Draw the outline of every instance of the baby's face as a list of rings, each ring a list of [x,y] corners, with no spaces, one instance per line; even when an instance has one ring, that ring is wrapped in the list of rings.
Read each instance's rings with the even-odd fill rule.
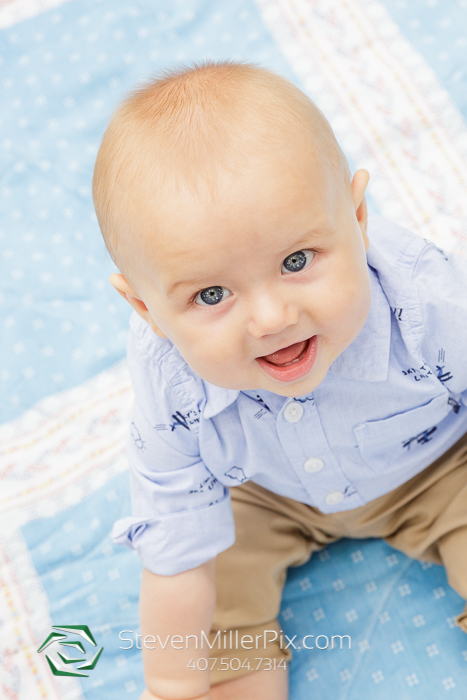
[[[329,166],[311,160],[297,144],[288,144],[266,157],[259,166],[252,167],[249,173],[221,189],[214,203],[202,203],[187,193],[177,202],[146,204],[137,210],[135,224],[145,244],[139,255],[140,265],[134,284],[135,295],[145,303],[134,306],[159,335],[165,334],[174,344],[194,371],[212,384],[231,389],[264,389],[283,396],[295,397],[307,394],[322,382],[332,362],[356,338],[367,318],[372,298],[366,258],[365,215],[359,223],[355,212],[364,194],[367,179],[359,186],[354,177],[354,198],[336,185]]]

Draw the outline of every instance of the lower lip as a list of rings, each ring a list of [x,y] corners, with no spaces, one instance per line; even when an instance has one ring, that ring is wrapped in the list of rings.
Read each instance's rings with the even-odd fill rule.
[[[281,382],[290,382],[300,380],[309,373],[313,366],[317,355],[317,336],[313,336],[309,340],[303,356],[299,360],[288,365],[275,365],[260,357],[256,359],[261,368],[272,378]]]

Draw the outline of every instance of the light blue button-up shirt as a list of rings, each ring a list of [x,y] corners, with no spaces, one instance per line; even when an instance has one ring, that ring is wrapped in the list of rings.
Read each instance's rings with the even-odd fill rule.
[[[467,430],[467,260],[446,254],[433,244],[377,216],[371,216],[368,228],[370,243],[367,255],[372,293],[371,308],[365,326],[348,348],[334,361],[322,383],[310,394],[292,400],[263,390],[242,391],[223,389],[202,380],[192,371],[169,340],[158,338],[138,315],[132,315],[127,358],[136,398],[128,443],[133,515],[116,522],[113,532],[114,541],[136,549],[148,570],[168,576],[197,566],[234,544],[235,531],[228,488],[250,480],[271,491],[313,506],[326,514],[356,508],[402,485],[448,450]]]

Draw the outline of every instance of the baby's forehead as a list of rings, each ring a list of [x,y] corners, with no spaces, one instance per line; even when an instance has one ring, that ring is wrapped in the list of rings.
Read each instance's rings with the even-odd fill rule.
[[[249,182],[235,197],[232,191],[220,191],[216,201],[199,201],[189,193],[185,198],[165,200],[163,206],[158,207],[149,201],[146,209],[143,205],[135,215],[135,228],[138,232],[133,241],[133,247],[138,249],[138,254],[149,274],[153,271],[163,277],[171,277],[175,274],[188,277],[194,269],[198,275],[225,265],[242,265],[266,258],[274,259],[283,257],[318,239],[323,242],[334,226],[332,215],[335,209],[328,198],[310,186],[288,192],[281,190],[280,184],[283,173],[278,171],[278,181],[272,184],[258,179],[255,191],[247,192]]]

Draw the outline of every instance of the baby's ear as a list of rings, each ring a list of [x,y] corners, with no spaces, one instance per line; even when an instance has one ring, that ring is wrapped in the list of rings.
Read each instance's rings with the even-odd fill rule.
[[[110,276],[109,280],[111,284],[123,298],[127,300],[132,307],[151,327],[155,334],[163,338],[167,337],[155,323],[147,307],[142,299],[134,291],[123,276],[121,273],[114,273]]]
[[[356,217],[362,233],[366,252],[368,250],[369,244],[369,240],[367,234],[367,205],[365,193],[370,177],[368,171],[361,169],[355,173],[351,184],[352,194]]]

